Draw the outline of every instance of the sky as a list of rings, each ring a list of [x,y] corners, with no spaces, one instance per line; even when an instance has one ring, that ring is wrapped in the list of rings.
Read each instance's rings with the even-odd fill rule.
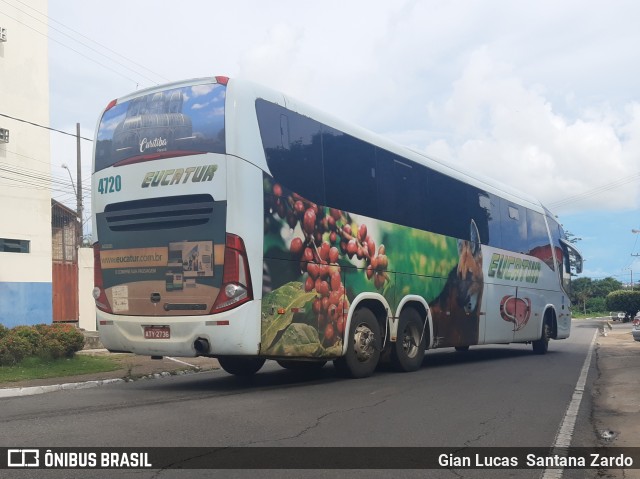
[[[49,0],[49,31],[26,0],[0,0],[0,13],[18,15],[49,43],[50,115],[51,127],[72,133],[80,122],[82,136],[92,139],[100,113],[112,99],[158,83],[218,75],[248,79],[266,85],[397,142],[470,171],[477,171],[535,196],[558,216],[562,225],[581,240],[577,245],[586,259],[583,276],[598,278],[612,276],[628,284],[634,274],[640,280],[640,235],[631,231],[640,228],[640,28],[640,3],[635,1],[541,0],[535,2],[432,0],[413,1],[347,0],[315,2],[260,0],[209,1],[113,0],[103,3],[74,0]],[[75,139],[51,133],[52,176],[69,178],[61,164],[68,164],[75,179]],[[83,140],[83,191],[88,191],[93,143]],[[74,208],[73,192],[56,196]]]

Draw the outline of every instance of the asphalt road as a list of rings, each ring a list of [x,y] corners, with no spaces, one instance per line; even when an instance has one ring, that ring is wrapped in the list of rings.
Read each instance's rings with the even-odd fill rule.
[[[131,447],[324,446],[425,446],[458,448],[496,446],[551,447],[567,409],[597,325],[595,321],[575,324],[570,339],[552,342],[546,356],[533,355],[530,345],[480,346],[463,353],[448,350],[428,352],[423,368],[415,373],[403,374],[380,370],[371,378],[360,380],[338,379],[329,364],[313,377],[282,369],[271,361],[251,381],[241,381],[220,370],[188,376],[174,376],[157,380],[116,384],[93,389],[66,391],[36,396],[0,400],[0,447]],[[542,470],[371,470],[355,471],[331,470],[259,471],[259,477],[445,477],[542,477]],[[126,477],[147,478],[198,477],[256,477],[256,470],[204,471],[200,470],[108,471],[12,471],[3,471],[3,477]],[[589,394],[583,396],[572,446],[592,446],[594,434],[590,419]],[[564,477],[585,477],[585,471],[566,471]],[[590,372],[586,388],[590,387],[594,374]]]

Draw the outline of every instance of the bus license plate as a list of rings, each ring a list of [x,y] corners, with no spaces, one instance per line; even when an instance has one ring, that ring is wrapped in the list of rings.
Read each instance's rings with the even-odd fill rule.
[[[144,339],[170,339],[170,326],[150,326],[144,328]]]

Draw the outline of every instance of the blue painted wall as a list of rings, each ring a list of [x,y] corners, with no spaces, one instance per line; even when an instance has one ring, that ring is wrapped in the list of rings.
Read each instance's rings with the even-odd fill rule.
[[[41,282],[33,283],[26,282],[22,283],[0,282],[0,323],[9,328],[20,325],[52,324],[52,283]]]

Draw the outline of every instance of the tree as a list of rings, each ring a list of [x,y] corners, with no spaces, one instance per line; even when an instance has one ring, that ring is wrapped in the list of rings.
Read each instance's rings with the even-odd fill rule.
[[[564,230],[567,241],[573,244],[577,244],[578,242],[582,240],[582,238],[578,237],[571,232],[567,230]]]
[[[611,292],[607,295],[606,300],[607,307],[611,310],[621,311],[625,312],[628,318],[633,318],[638,311],[640,311],[640,291],[619,290]]]
[[[593,293],[593,281],[587,277],[583,277],[573,280],[571,284],[571,303],[577,305],[581,305],[584,313],[586,314],[586,304],[588,299],[592,297]]]
[[[607,277],[600,280],[593,281],[593,285],[592,289],[594,297],[606,297],[610,293],[614,291],[623,289],[623,284],[619,281],[611,277]]]

